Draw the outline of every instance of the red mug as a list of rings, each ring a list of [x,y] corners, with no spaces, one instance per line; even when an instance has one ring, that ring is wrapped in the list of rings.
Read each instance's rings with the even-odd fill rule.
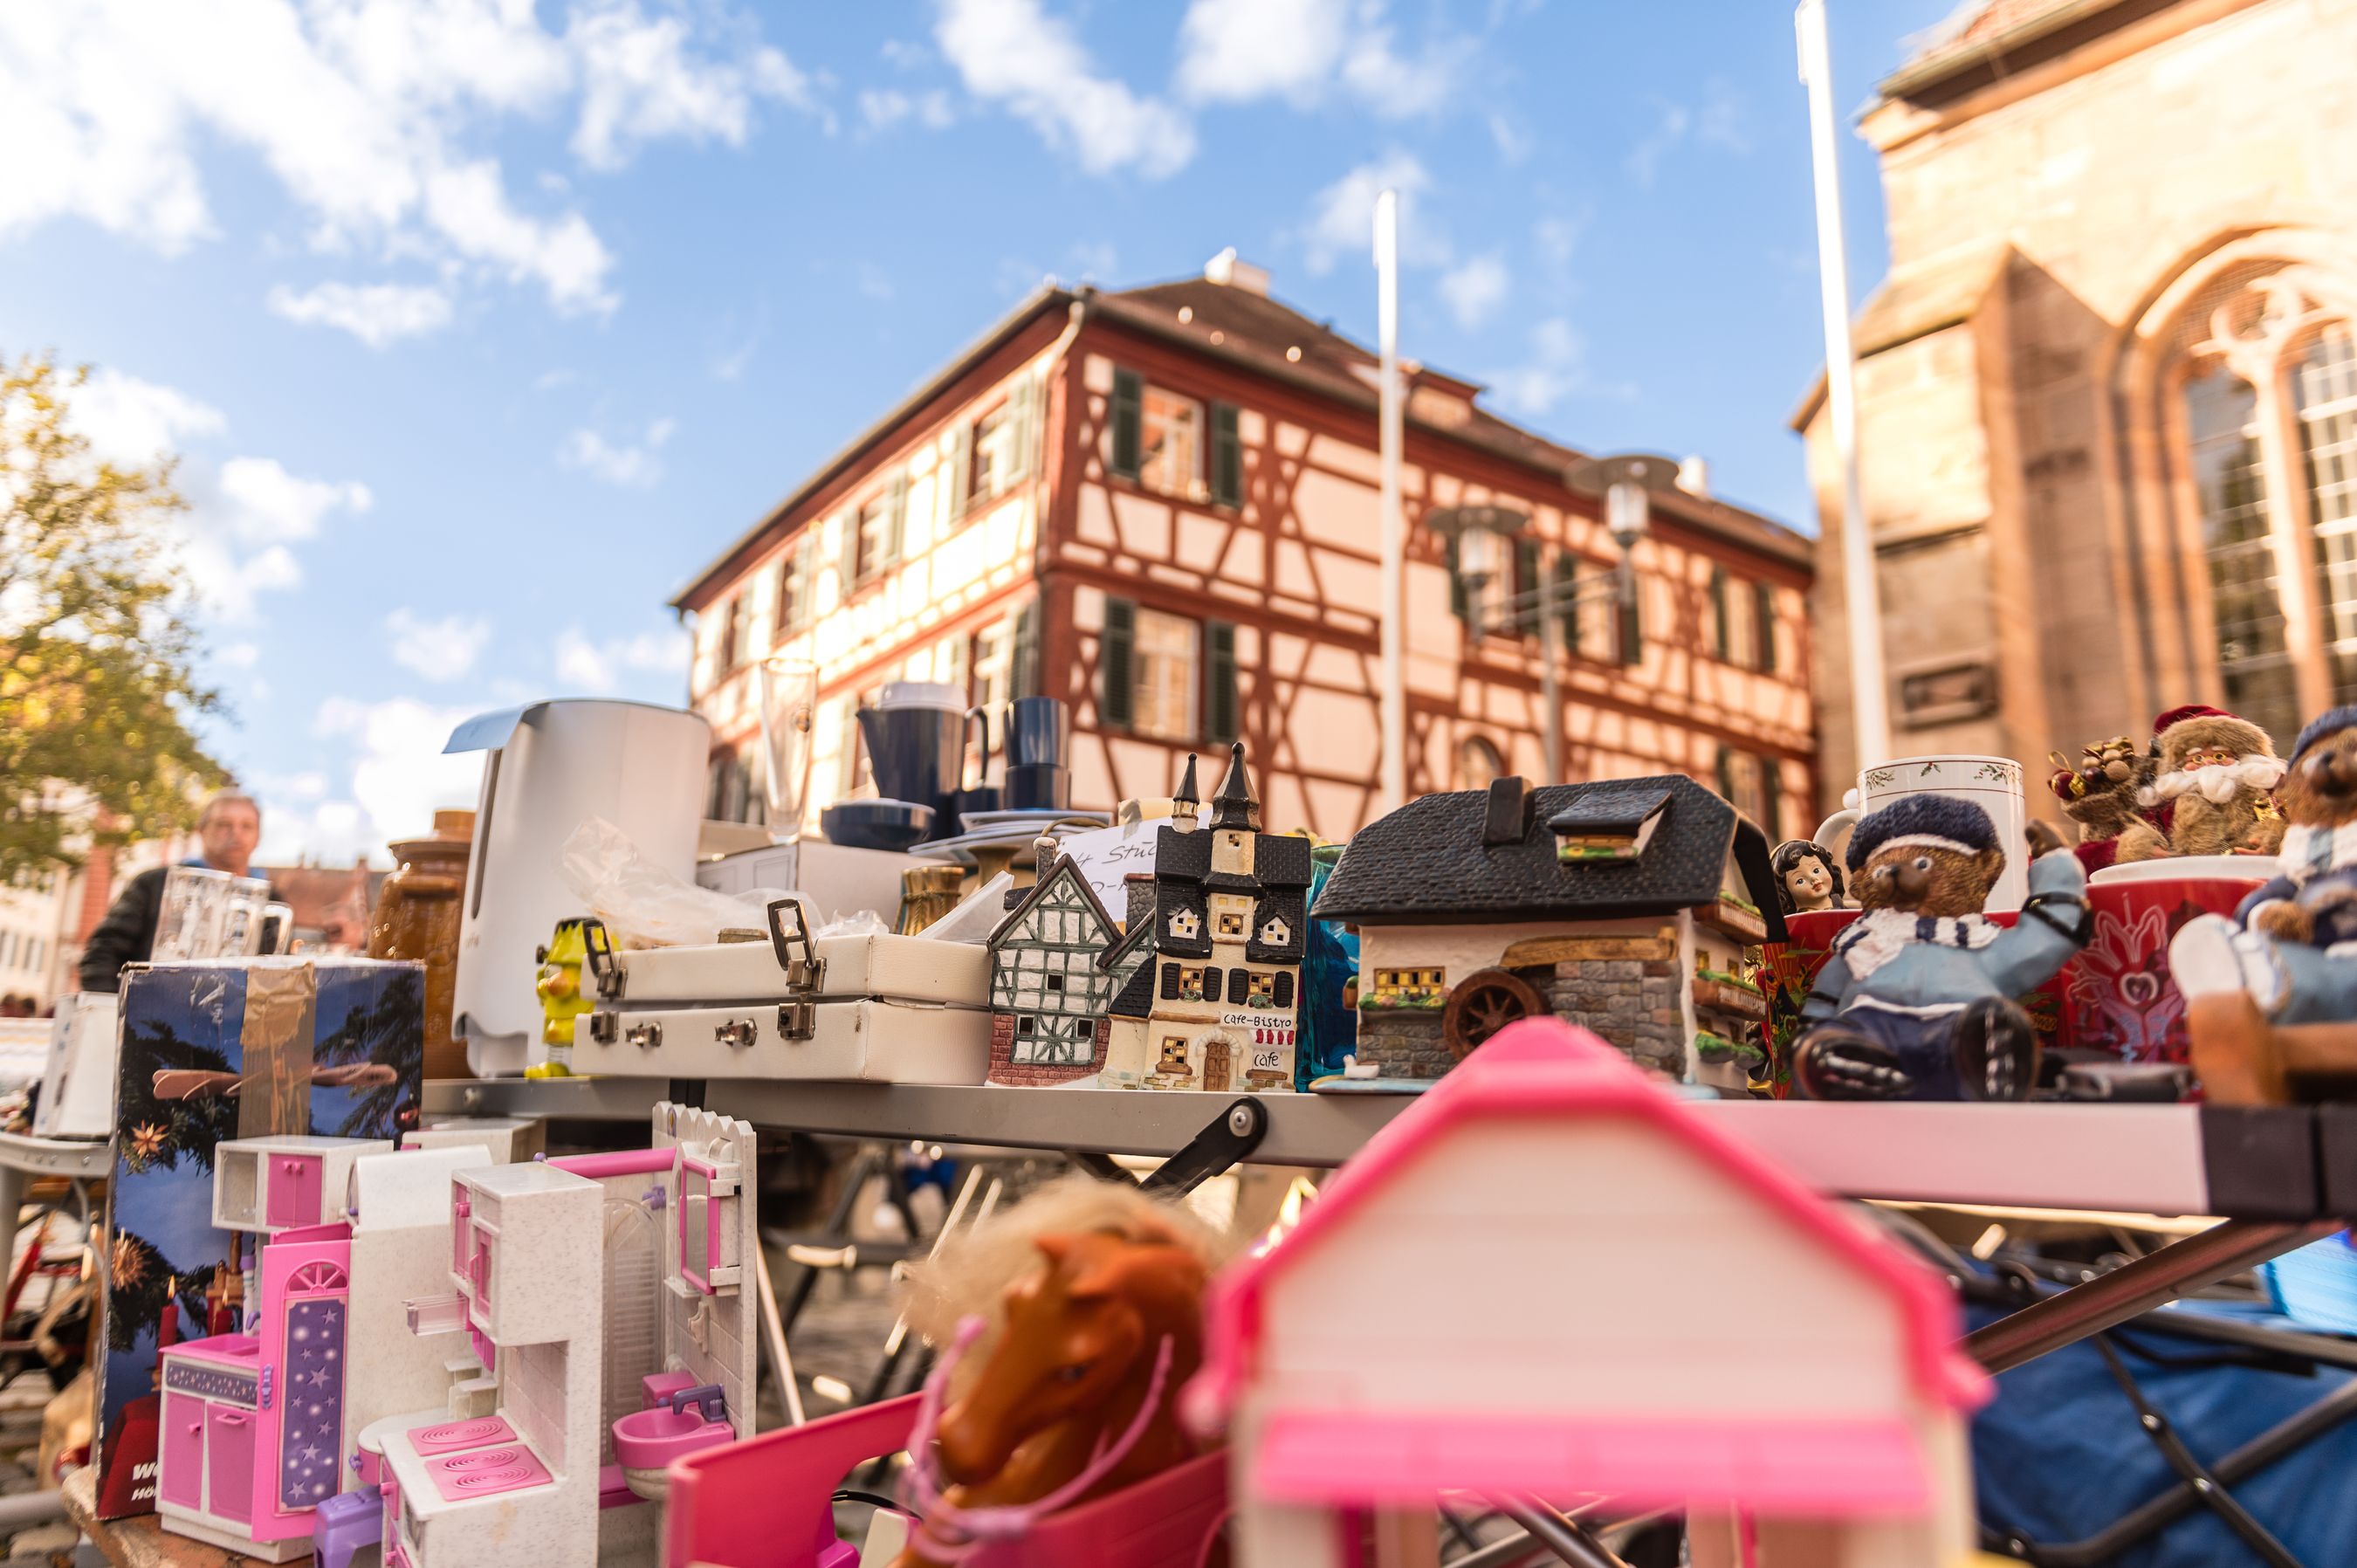
[[[2092,919],[2091,940],[2060,975],[2061,1046],[2112,1053],[2127,1062],[2183,1063],[2190,1059],[2184,1002],[2169,971],[2169,942],[2188,921],[2205,913],[2232,916],[2243,898],[2274,871],[2271,857],[2222,855],[2167,858],[2107,867],[2093,874],[2087,893]]]

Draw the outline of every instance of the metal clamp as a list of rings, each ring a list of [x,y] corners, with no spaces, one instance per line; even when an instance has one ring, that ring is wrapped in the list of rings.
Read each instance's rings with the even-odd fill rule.
[[[757,1043],[759,1036],[758,1024],[751,1018],[738,1018],[721,1023],[715,1027],[716,1042],[736,1049],[748,1048]]]
[[[1143,1189],[1170,1196],[1183,1195],[1250,1155],[1265,1138],[1270,1122],[1266,1106],[1255,1096],[1237,1100],[1143,1182]]]
[[[647,1021],[630,1026],[624,1033],[624,1038],[627,1043],[643,1049],[655,1048],[661,1047],[662,1029],[659,1021]]]
[[[777,1026],[780,1036],[789,1041],[806,1041],[815,1037],[817,1000],[824,986],[825,961],[818,957],[801,901],[789,898],[773,901],[767,908],[767,921],[774,954],[785,977],[787,999],[778,1004]],[[791,930],[787,929],[786,916],[791,916]]]
[[[619,964],[609,931],[600,919],[588,916],[581,921],[586,963],[591,972],[597,993],[604,1000],[619,1000],[624,996],[627,974]]]
[[[597,1011],[590,1014],[588,1020],[589,1033],[593,1042],[604,1045],[616,1044],[619,1038],[619,1015],[609,1011]]]

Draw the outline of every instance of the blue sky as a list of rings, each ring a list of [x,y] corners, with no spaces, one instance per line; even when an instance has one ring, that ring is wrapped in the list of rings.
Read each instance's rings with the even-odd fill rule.
[[[423,828],[432,805],[472,803],[474,763],[433,756],[456,717],[531,697],[593,693],[683,701],[685,646],[663,605],[671,591],[823,457],[1049,274],[1118,286],[1191,273],[1224,245],[1271,269],[1277,295],[1365,340],[1373,328],[1365,204],[1386,180],[1408,193],[1404,350],[1491,386],[1490,404],[1574,446],[1704,454],[1719,493],[1806,526],[1801,449],[1783,424],[1822,357],[1804,108],[1784,0],[1002,0],[748,6],[700,0],[62,0],[0,9],[0,352],[43,349],[102,368],[83,420],[110,454],[178,450],[196,513],[180,548],[218,681],[236,712],[210,731],[216,753],[264,794],[266,858],[349,858]],[[1830,0],[1838,102],[1855,108],[1954,0]],[[1884,270],[1872,154],[1852,136],[1843,155],[1856,293]]]

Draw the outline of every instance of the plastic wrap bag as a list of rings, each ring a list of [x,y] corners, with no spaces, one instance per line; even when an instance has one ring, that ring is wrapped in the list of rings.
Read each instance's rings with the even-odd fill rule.
[[[600,817],[586,819],[565,843],[558,867],[565,885],[587,910],[605,924],[618,949],[716,944],[724,929],[766,930],[767,905],[788,895],[782,890],[755,889],[739,896],[726,895],[680,879],[647,859],[622,830]]]

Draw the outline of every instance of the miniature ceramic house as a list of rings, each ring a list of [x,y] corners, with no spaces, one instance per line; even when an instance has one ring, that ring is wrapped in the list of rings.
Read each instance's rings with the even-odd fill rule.
[[[1043,839],[1039,872],[1031,887],[1010,894],[1010,908],[990,937],[992,1036],[988,1082],[1019,1086],[1062,1084],[1095,1075],[1103,1066],[1104,1047],[1100,1025],[1114,993],[1113,977],[1099,961],[1120,933],[1077,864],[1069,857],[1057,857]]]
[[[1317,918],[1348,922],[1360,931],[1358,1060],[1390,1079],[1429,1079],[1445,1072],[1510,1021],[1550,1015],[1587,1026],[1641,1064],[1680,1078],[1720,1078],[1738,1087],[1765,999],[1743,975],[1742,948],[1783,935],[1763,835],[1722,799],[1682,775],[1528,789],[1520,778],[1500,778],[1486,790],[1425,796],[1373,822],[1355,838],[1318,899]]]
[[[1261,832],[1260,813],[1238,742],[1206,827],[1198,823],[1193,757],[1189,759],[1170,821],[1157,828],[1152,929],[1130,932],[1105,954],[1105,966],[1136,965],[1110,1004],[1103,1084],[1122,1087],[1267,1090],[1292,1088],[1301,963],[1307,939],[1307,896],[1313,868],[1308,839]]]
[[[1687,1511],[1696,1564],[1775,1568],[1951,1568],[1965,1560],[1973,1531],[1964,1414],[1986,1397],[1987,1379],[1959,1352],[1953,1300],[1930,1271],[1704,1120],[1584,1031],[1544,1019],[1512,1026],[1375,1135],[1275,1247],[1223,1273],[1211,1293],[1205,1368],[1184,1395],[1190,1422],[1227,1431],[1238,1568],[1343,1568],[1347,1519],[1383,1509],[1428,1521],[1442,1491],[1535,1498],[1561,1505],[1598,1493],[1625,1507]],[[1732,1303],[1768,1333],[1772,1350],[1726,1326]],[[1594,1289],[1598,1279],[1643,1281],[1641,1289]]]

